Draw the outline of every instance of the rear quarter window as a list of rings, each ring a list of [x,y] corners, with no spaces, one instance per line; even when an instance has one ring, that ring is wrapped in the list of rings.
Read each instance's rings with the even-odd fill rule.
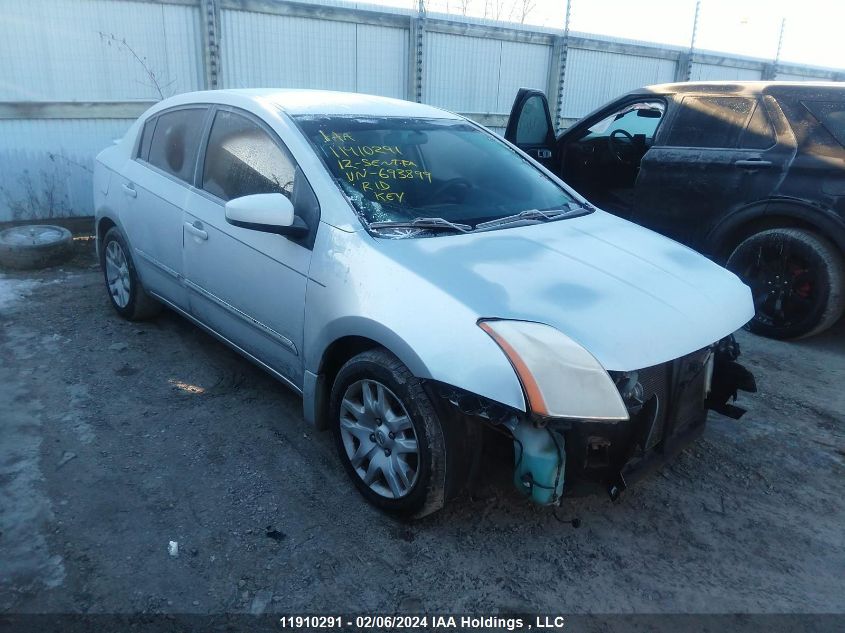
[[[192,182],[205,114],[207,108],[184,108],[163,113],[158,116],[152,136],[148,159],[150,164],[188,183]]]
[[[137,153],[137,157],[143,160],[147,160],[154,130],[157,121],[157,117],[152,118],[147,120],[143,127],[142,134]]]
[[[802,104],[813,116],[836,140],[841,145],[845,146],[845,101],[840,102],[822,101],[803,101]]]

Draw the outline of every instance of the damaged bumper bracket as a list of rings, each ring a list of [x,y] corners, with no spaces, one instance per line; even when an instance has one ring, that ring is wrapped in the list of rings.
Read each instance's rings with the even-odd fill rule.
[[[712,383],[710,393],[705,402],[707,408],[733,419],[740,419],[747,410],[731,403],[737,400],[738,391],[753,392],[757,391],[756,381],[752,373],[736,361],[740,354],[740,348],[733,335],[720,341],[715,350]]]

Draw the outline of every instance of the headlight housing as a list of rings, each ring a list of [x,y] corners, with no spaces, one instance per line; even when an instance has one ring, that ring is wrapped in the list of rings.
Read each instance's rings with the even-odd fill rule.
[[[629,419],[629,415],[617,388],[605,369],[591,353],[555,328],[536,322],[510,320],[481,320],[477,324],[491,336],[509,359],[520,380],[533,413],[545,417],[586,419],[616,421]]]

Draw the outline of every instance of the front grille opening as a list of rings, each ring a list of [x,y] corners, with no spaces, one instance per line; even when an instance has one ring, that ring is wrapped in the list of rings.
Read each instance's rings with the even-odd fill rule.
[[[642,389],[643,407],[636,416],[645,426],[640,444],[645,451],[653,450],[670,434],[678,433],[703,419],[706,371],[698,371],[706,361],[710,348],[705,348],[674,360],[638,370],[638,379]],[[670,418],[674,410],[674,418]]]

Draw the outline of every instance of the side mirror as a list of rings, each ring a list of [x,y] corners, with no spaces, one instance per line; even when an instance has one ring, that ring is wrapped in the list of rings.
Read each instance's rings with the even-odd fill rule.
[[[308,227],[302,219],[295,215],[293,204],[287,197],[279,193],[253,194],[230,200],[225,205],[225,216],[228,223],[243,228],[295,237],[300,237],[308,234]]]

